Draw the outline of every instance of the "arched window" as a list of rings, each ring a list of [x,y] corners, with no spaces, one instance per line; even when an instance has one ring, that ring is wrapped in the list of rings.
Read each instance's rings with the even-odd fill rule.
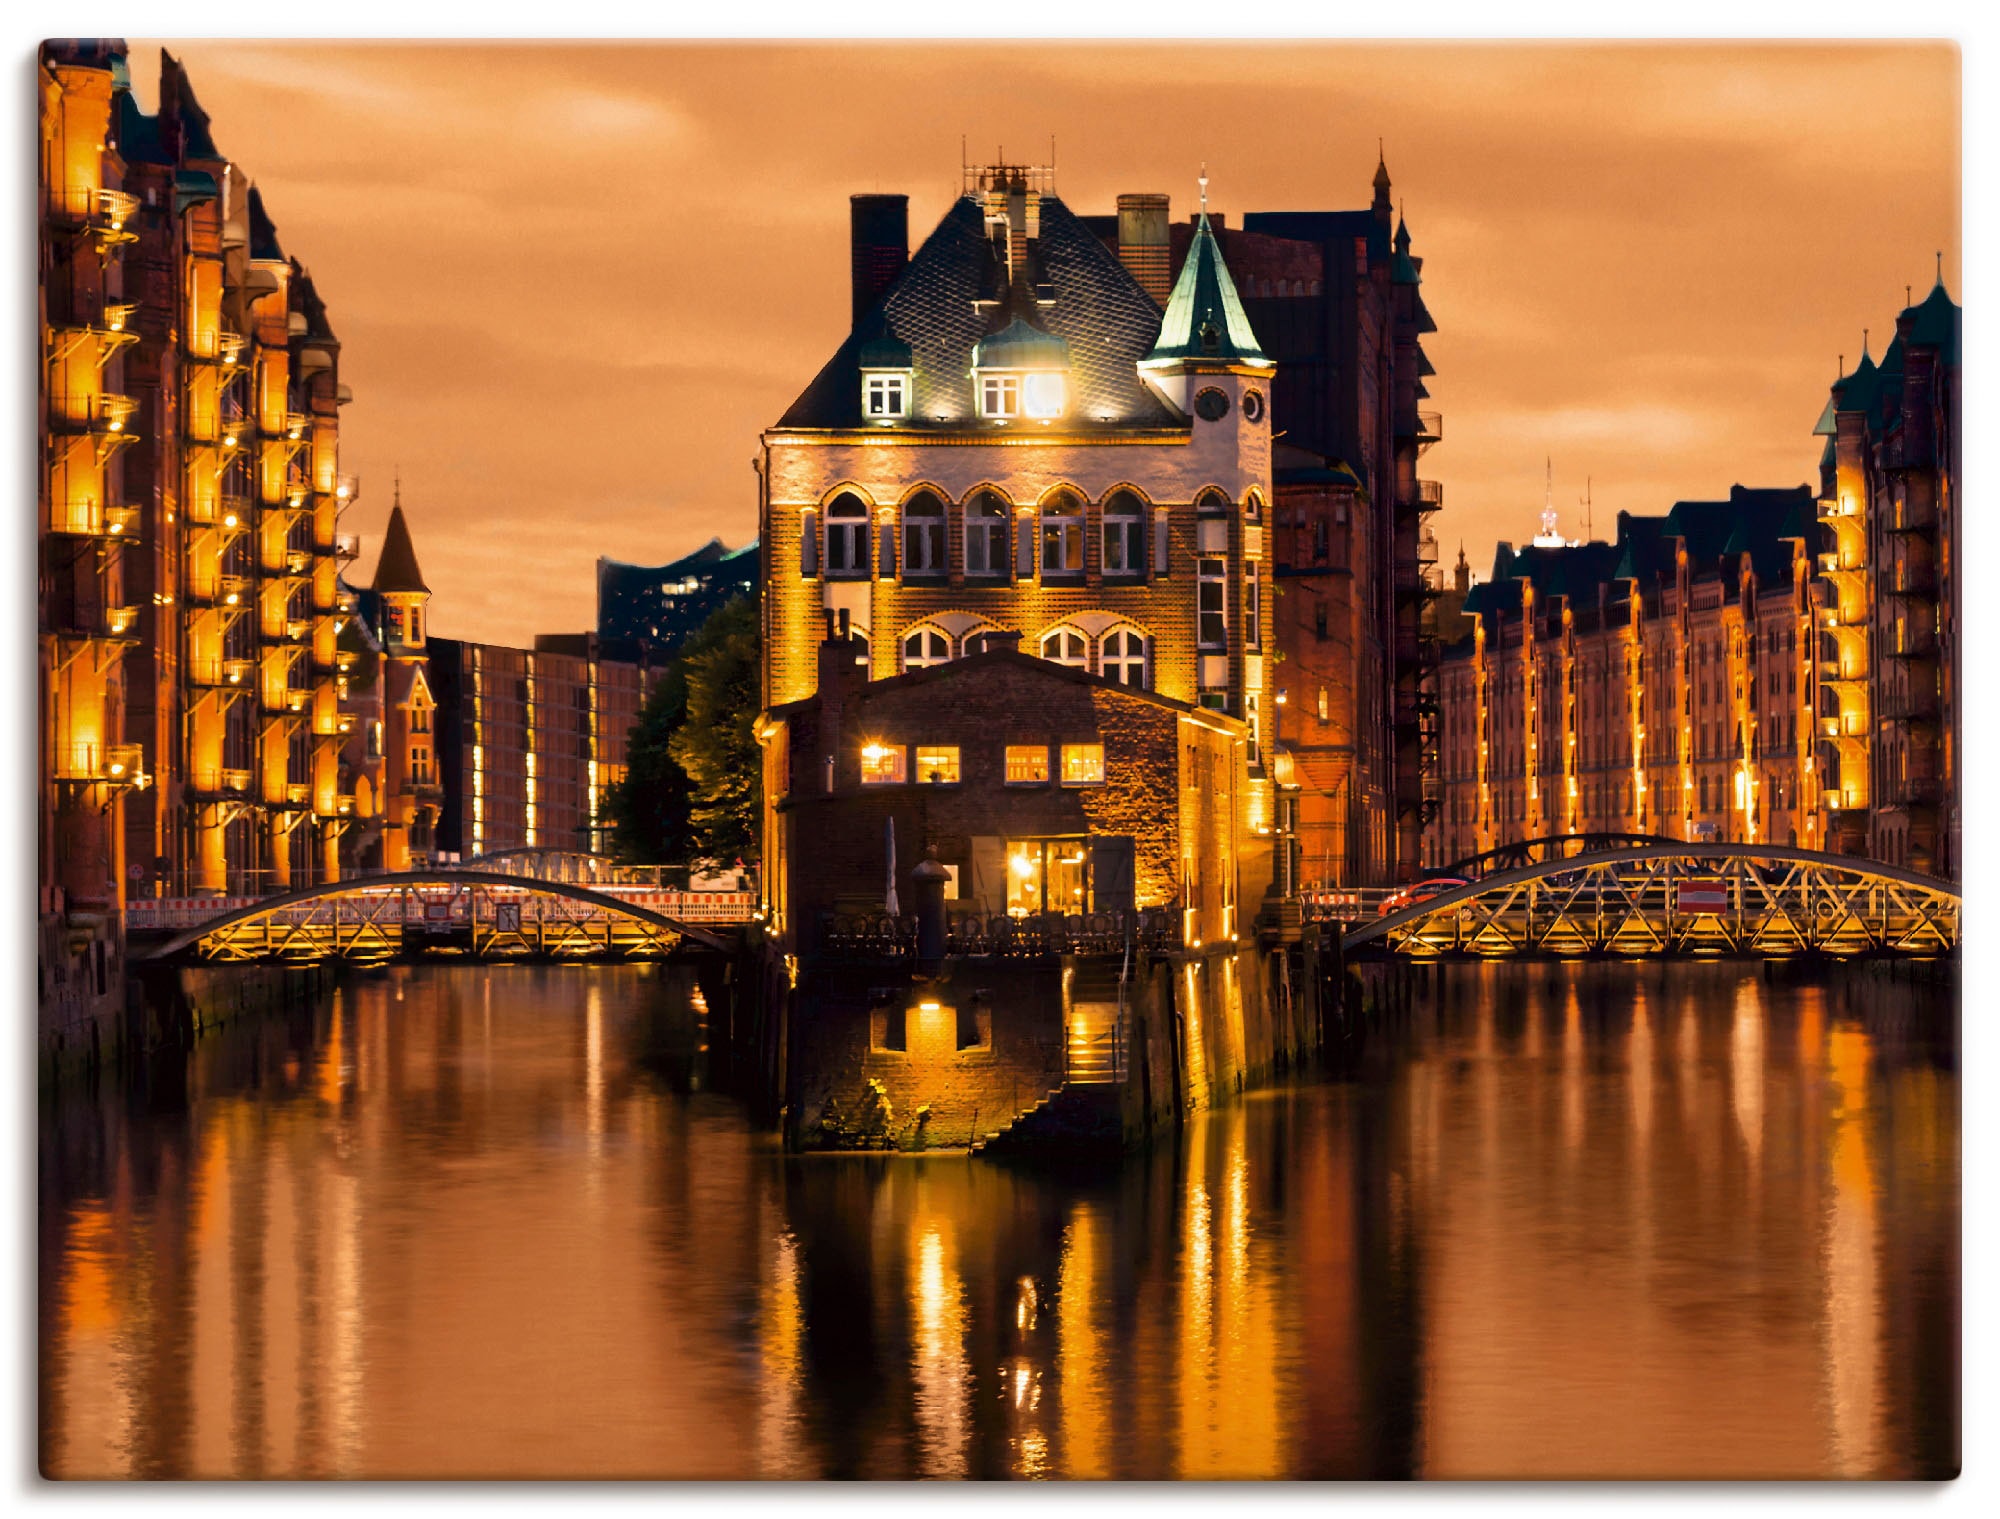
[[[868,508],[856,495],[844,492],[828,506],[826,532],[827,543],[826,560],[827,575],[832,578],[867,578],[869,571]]]
[[[1204,516],[1222,516],[1228,514],[1230,507],[1229,498],[1219,490],[1210,487],[1199,494],[1195,503],[1197,514]]]
[[[1075,628],[1064,626],[1053,630],[1043,636],[1040,647],[1041,657],[1048,661],[1077,668],[1088,668],[1088,642],[1084,634]]]
[[[1143,548],[1144,507],[1138,496],[1131,491],[1122,488],[1111,493],[1103,504],[1102,543],[1102,569],[1106,576],[1137,576],[1143,573],[1145,562]]]
[[[944,503],[934,494],[926,490],[917,493],[904,505],[904,572],[906,576],[941,576],[946,572]]]
[[[1147,654],[1147,639],[1135,627],[1113,628],[1101,641],[1099,669],[1103,676],[1118,683],[1143,689],[1150,688]]]
[[[906,671],[924,668],[949,662],[952,657],[950,638],[937,628],[919,627],[904,637],[903,644],[903,666]]]
[[[1263,500],[1260,492],[1253,489],[1246,496],[1244,506],[1244,516],[1246,521],[1253,522],[1258,522],[1262,520]]]
[[[1065,489],[1052,493],[1043,504],[1041,516],[1041,567],[1043,575],[1081,575],[1084,570],[1083,532],[1084,528],[1084,504],[1081,497]]]
[[[1003,577],[1007,574],[1009,557],[1008,542],[1009,507],[1007,502],[994,490],[982,489],[973,494],[965,503],[965,574],[975,577]]]

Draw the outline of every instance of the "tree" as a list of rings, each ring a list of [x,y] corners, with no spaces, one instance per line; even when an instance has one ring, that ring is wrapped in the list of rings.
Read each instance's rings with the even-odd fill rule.
[[[761,802],[762,754],[753,730],[759,706],[761,643],[757,603],[746,596],[715,613],[702,628],[703,646],[683,655],[686,683],[685,718],[669,740],[670,755],[686,775],[690,790],[690,819],[697,852],[724,860],[752,857],[758,845]]]
[[[715,612],[679,648],[643,707],[629,737],[626,777],[608,789],[606,800],[617,856],[631,863],[683,863],[698,853],[742,853],[753,846],[761,794],[761,760],[751,731],[758,705],[759,621],[755,597],[740,597]],[[724,759],[711,745],[692,735],[685,746],[703,769],[699,786],[675,747],[698,701],[694,726],[703,731],[735,725],[748,741],[747,761],[733,778],[715,769]],[[711,841],[734,836],[725,822],[732,806],[749,820],[743,843]],[[748,684],[730,679],[730,673],[743,659],[742,640],[748,637]],[[709,660],[729,644],[729,657]],[[724,797],[747,786],[747,796]]]

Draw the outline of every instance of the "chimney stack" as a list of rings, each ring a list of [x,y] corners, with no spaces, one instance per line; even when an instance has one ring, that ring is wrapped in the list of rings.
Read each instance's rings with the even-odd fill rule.
[[[980,653],[1019,652],[1022,636],[1019,630],[988,629],[981,635],[979,649]]]
[[[1172,260],[1169,229],[1170,199],[1164,194],[1120,194],[1117,200],[1118,222],[1118,252],[1121,263],[1154,301],[1163,308],[1171,293]]]
[[[857,325],[908,264],[908,196],[885,194],[858,194],[850,197],[851,221],[852,320]]]

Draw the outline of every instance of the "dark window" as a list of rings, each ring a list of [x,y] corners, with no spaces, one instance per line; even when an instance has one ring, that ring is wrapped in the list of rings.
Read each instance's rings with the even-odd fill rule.
[[[941,576],[946,570],[944,507],[938,497],[927,491],[921,491],[904,507],[904,573],[908,576]]]
[[[1008,504],[993,491],[981,489],[968,500],[965,507],[965,574],[972,576],[1005,576],[1007,572],[1007,548]]]
[[[1128,490],[1114,491],[1106,500],[1103,509],[1103,573],[1108,576],[1139,575],[1144,571],[1143,506],[1138,497]]]
[[[829,576],[864,579],[869,571],[868,526],[867,507],[852,494],[841,494],[828,508],[826,534],[827,539],[826,568]]]

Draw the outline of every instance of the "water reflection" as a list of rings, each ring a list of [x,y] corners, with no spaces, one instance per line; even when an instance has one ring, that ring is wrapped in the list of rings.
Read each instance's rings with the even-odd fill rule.
[[[344,985],[324,1007],[222,1036],[132,1092],[66,1099],[44,1114],[41,1199],[42,1463],[51,1474],[86,1476],[740,1475],[819,1476],[1941,1475],[1957,1465],[1958,1084],[1944,993],[1847,976],[1827,987],[1777,985],[1731,966],[1476,969],[1450,973],[1416,1014],[1375,1036],[1354,1079],[1288,1085],[1199,1117],[1177,1145],[1110,1171],[1058,1179],[949,1156],[784,1158],[703,1082],[701,1017],[685,976],[642,970],[397,971]]]

